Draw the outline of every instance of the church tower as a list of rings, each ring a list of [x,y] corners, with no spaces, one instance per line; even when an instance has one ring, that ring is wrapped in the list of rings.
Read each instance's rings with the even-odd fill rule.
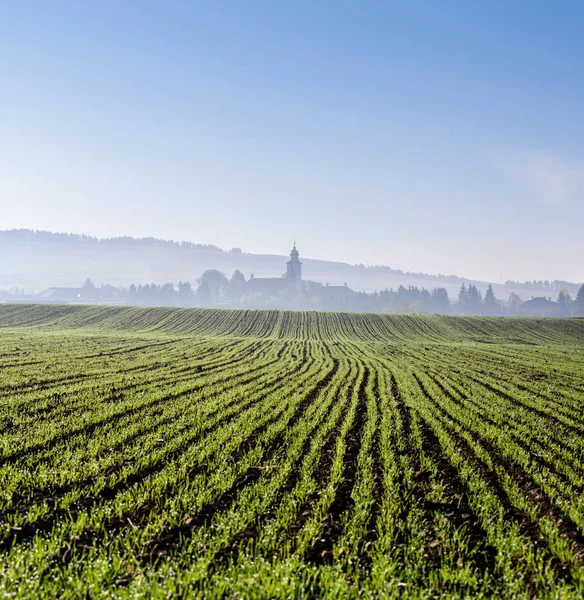
[[[301,295],[302,289],[301,263],[299,260],[299,254],[296,248],[295,241],[293,248],[290,254],[291,259],[287,263],[287,279],[289,288],[298,296]]]

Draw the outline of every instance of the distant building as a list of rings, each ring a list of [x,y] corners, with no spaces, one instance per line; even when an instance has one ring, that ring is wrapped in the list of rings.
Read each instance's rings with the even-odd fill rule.
[[[274,278],[255,278],[252,272],[251,278],[247,282],[246,286],[248,293],[262,293],[271,296],[280,294],[287,289],[287,278],[283,276]]]
[[[353,297],[355,293],[352,289],[348,287],[346,283],[342,286],[333,286],[327,285],[322,287],[320,291],[320,295],[324,301],[347,301]]]
[[[290,254],[291,258],[287,263],[287,281],[288,285],[295,293],[295,295],[300,296],[302,292],[302,279],[301,270],[302,264],[299,260],[299,254],[294,243],[293,249]]]
[[[356,307],[353,307],[355,292],[346,285],[340,286],[335,285],[333,286],[327,284],[315,290],[315,294],[320,300],[320,305],[323,310],[352,310]]]
[[[79,302],[81,299],[82,288],[64,287],[54,287],[46,290],[39,294],[39,299],[43,302],[54,302],[58,303]]]
[[[293,249],[290,254],[290,259],[287,263],[287,269],[286,274],[281,277],[269,278],[257,278],[252,275],[247,282],[246,286],[248,293],[261,293],[270,296],[280,295],[286,292],[290,292],[295,296],[300,296],[302,293],[302,277],[301,270],[302,264],[299,260],[299,254],[294,243]]]
[[[558,305],[549,298],[541,297],[532,297],[532,299],[521,304],[521,309],[522,313],[531,316],[537,316],[541,317],[548,316],[556,316]]]

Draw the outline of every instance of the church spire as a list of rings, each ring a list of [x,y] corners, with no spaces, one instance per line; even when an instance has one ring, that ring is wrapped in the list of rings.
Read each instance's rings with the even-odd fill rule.
[[[299,254],[296,248],[296,240],[294,240],[294,244],[290,254],[291,259],[287,264],[287,277],[288,283],[296,295],[300,295],[302,290],[301,262],[299,260]]]

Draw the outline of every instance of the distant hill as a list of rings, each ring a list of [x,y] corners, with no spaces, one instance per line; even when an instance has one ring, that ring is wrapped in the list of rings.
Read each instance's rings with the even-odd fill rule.
[[[97,284],[127,285],[151,282],[160,283],[187,280],[194,283],[206,269],[218,269],[229,277],[236,268],[248,278],[252,272],[258,277],[276,277],[285,272],[288,256],[252,254],[236,249],[226,251],[216,246],[151,238],[120,237],[104,239],[83,235],[21,229],[0,231],[0,289],[23,288],[28,292],[39,291],[52,286],[80,286],[88,276]],[[303,255],[300,247],[304,278],[332,285],[347,285],[357,291],[371,291],[410,285],[429,288],[445,287],[451,297],[455,297],[463,281],[473,283],[483,290],[490,282],[473,280],[453,275],[435,275],[406,272],[386,266],[351,265],[346,263],[311,259]],[[555,296],[560,289],[568,289],[573,295],[577,291],[578,283],[556,282],[538,282],[493,284],[497,298],[506,299],[512,290],[525,299],[535,296]]]

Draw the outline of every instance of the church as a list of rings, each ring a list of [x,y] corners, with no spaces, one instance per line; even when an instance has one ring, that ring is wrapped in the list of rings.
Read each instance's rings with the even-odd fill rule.
[[[290,254],[290,259],[287,263],[287,270],[285,275],[281,277],[267,278],[257,278],[252,275],[247,283],[247,289],[249,293],[261,293],[267,295],[280,295],[285,292],[289,292],[294,296],[298,297],[302,295],[302,275],[301,270],[302,266],[296,246],[295,242]]]

